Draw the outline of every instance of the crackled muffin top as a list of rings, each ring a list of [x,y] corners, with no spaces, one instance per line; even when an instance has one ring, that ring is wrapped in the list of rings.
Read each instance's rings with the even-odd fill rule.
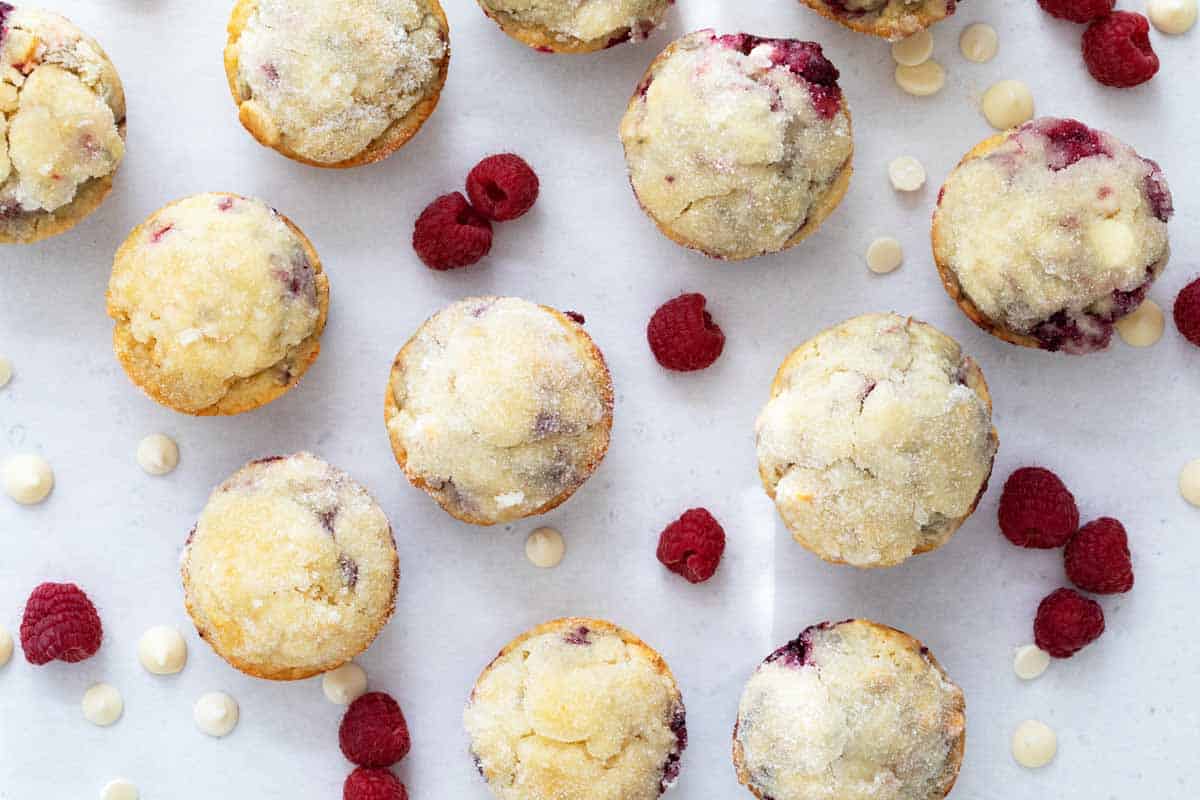
[[[242,118],[263,142],[321,164],[334,164],[355,158],[436,89],[447,52],[446,30],[427,0],[354,0],[334,4],[320,0],[241,0],[231,25],[229,52],[237,58],[235,93],[240,98]]]
[[[117,72],[99,45],[65,18],[46,11],[15,7],[0,1],[0,216],[10,218],[29,213],[57,211],[73,201],[83,184],[112,175],[125,153],[121,127],[125,118],[125,99]]]
[[[365,650],[391,616],[398,577],[398,560],[388,519],[366,490],[346,474],[309,453],[252,461],[216,488],[202,512],[181,557],[187,607],[200,633],[224,659],[248,674],[271,679],[297,679],[333,669]]]
[[[758,462],[764,485],[796,540],[826,560],[864,567],[890,566],[943,545],[973,509],[987,482],[997,446],[987,388],[980,370],[952,339],[924,323],[891,313],[859,316],[823,332],[790,354],[777,373],[771,398],[756,422]]]
[[[602,357],[580,325],[553,310],[516,298],[469,298],[449,306],[428,320],[398,354],[388,387],[387,424],[397,455],[411,480],[431,493],[452,515],[479,524],[507,521],[542,512],[566,497],[588,477],[608,447],[613,387]]]
[[[801,0],[809,7],[851,29],[893,40],[897,40],[912,35],[949,16],[953,15],[956,9],[956,0]]]
[[[177,409],[195,413],[219,403],[238,383],[269,370],[279,371],[280,384],[293,380],[292,356],[320,331],[329,288],[308,242],[276,212],[260,200],[212,192],[190,197],[161,208],[133,231],[116,254],[109,289],[109,314],[117,321],[116,347],[133,379],[157,399]]]
[[[563,619],[541,625],[511,642],[479,677],[463,717],[477,765],[496,797],[508,800],[654,800],[677,780],[681,754],[687,743],[685,711],[675,679],[659,655],[633,635],[604,621],[585,619]]]
[[[658,25],[670,4],[670,0],[480,0],[486,11],[500,17],[502,23],[543,29],[556,38],[586,42],[600,41],[606,44],[615,44],[630,37],[643,36]]]
[[[620,131],[633,188],[645,210],[671,238],[715,257],[737,259],[777,251],[794,243],[809,219],[829,212],[821,206],[836,179],[849,165],[852,149],[850,121],[837,81],[838,72],[815,43],[761,38],[744,34],[721,36],[707,29],[678,39],[654,62],[622,120]]]
[[[1035,339],[1044,349],[1083,352],[1104,348],[1110,340],[1114,322],[1137,307],[1168,256],[1167,222],[1173,212],[1170,192],[1158,166],[1112,136],[1072,120],[1041,117],[979,146],[945,181],[934,219],[934,250],[939,266],[951,272],[965,298],[993,325]]]
[[[741,699],[734,736],[734,758],[740,779],[758,798],[778,800],[940,800],[952,789],[961,764],[965,733],[964,697],[926,648],[906,634],[866,620],[855,620],[815,626],[767,658],[747,682]]]

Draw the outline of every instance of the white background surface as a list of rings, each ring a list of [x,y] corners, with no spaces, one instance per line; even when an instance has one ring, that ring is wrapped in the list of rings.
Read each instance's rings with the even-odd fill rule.
[[[1123,92],[1093,84],[1078,57],[1079,28],[1044,16],[1031,1],[972,0],[933,32],[950,83],[936,98],[914,99],[895,88],[886,44],[827,23],[790,0],[683,0],[651,41],[585,57],[539,55],[508,40],[467,0],[448,2],[454,57],[440,106],[417,138],[381,165],[340,172],[304,168],[260,147],[238,126],[221,65],[227,3],[180,0],[59,0],[56,6],[102,42],[119,68],[129,97],[129,149],[112,198],[78,229],[43,244],[0,250],[0,352],[14,360],[16,379],[0,393],[0,454],[39,451],[54,465],[59,484],[47,504],[26,510],[0,497],[0,623],[15,633],[27,593],[42,580],[76,580],[99,605],[107,633],[99,656],[83,664],[31,668],[18,653],[0,673],[0,799],[87,799],[118,774],[138,782],[146,799],[338,798],[349,767],[336,746],[340,709],[324,701],[318,681],[273,685],[236,674],[195,637],[182,606],[176,556],[210,489],[250,458],[308,448],[352,473],[378,497],[394,523],[403,571],[395,619],[363,659],[373,687],[394,693],[409,718],[415,749],[399,770],[415,800],[488,798],[467,754],[459,713],[476,674],[508,639],[531,625],[562,614],[601,615],[628,627],[663,652],[683,687],[691,738],[676,798],[741,798],[727,754],[740,686],[759,660],[811,622],[864,615],[898,626],[925,640],[967,693],[970,736],[956,798],[1186,798],[1200,791],[1199,637],[1194,636],[1200,513],[1181,500],[1174,484],[1183,462],[1200,456],[1200,353],[1173,330],[1148,352],[1117,343],[1106,353],[1078,359],[1020,350],[978,332],[943,294],[929,255],[926,223],[939,183],[960,155],[989,132],[976,103],[991,81],[1016,77],[1031,84],[1039,113],[1075,116],[1117,134],[1163,165],[1180,211],[1171,225],[1175,259],[1149,295],[1165,307],[1198,271],[1200,179],[1196,37],[1152,37],[1164,67],[1150,85]],[[756,481],[752,426],[781,358],[816,331],[859,312],[893,310],[920,316],[956,336],[983,366],[994,395],[1001,446],[990,493],[949,546],[883,573],[827,566],[788,540]],[[674,36],[702,26],[821,40],[837,67],[856,122],[856,174],[844,204],[815,237],[786,254],[735,264],[716,263],[667,242],[637,208],[628,187],[615,127],[646,64]],[[618,397],[612,450],[598,472],[567,505],[541,520],[488,530],[457,524],[405,481],[393,461],[382,421],[382,396],[392,355],[425,317],[452,300],[479,292],[513,294],[581,313],[612,366]],[[332,281],[332,309],[321,356],[300,387],[266,408],[231,419],[190,419],[154,405],[129,383],[112,355],[103,298],[113,251],[136,223],[169,200],[209,189],[260,195],[296,221],[314,241]],[[1032,684],[1020,684],[1010,669],[1012,649],[1028,641],[1037,600],[1064,582],[1059,554],[1011,548],[994,525],[999,486],[1014,467],[1031,461],[1058,469],[1078,497],[1083,517],[1118,515],[1130,530],[1138,584],[1129,596],[1103,600],[1110,629],[1101,641]],[[456,189],[481,155],[509,149],[525,155],[542,176],[542,199],[527,218],[498,226],[492,256],[481,266],[445,275],[425,270],[408,244],[413,219],[433,196]],[[642,332],[653,308],[681,291],[703,291],[729,340],[723,358],[703,374],[671,375],[654,364]],[[653,560],[657,531],[691,505],[710,507],[729,532],[728,554],[715,580],[694,588]],[[164,622],[186,631],[192,658],[181,676],[154,678],[137,666],[135,644],[143,629]],[[1040,717],[1059,731],[1060,755],[1048,769],[1027,773],[1012,762],[1007,738],[1025,717]],[[241,702],[242,724],[227,740],[210,740],[192,727],[191,704],[207,690],[228,690]],[[126,698],[126,716],[112,729],[92,728],[78,711],[83,690],[100,679],[118,685]],[[183,463],[166,479],[142,475],[133,456],[139,438],[160,430],[179,439]],[[524,535],[543,520],[565,531],[568,557],[557,571],[537,571],[523,559]],[[977,20],[1000,29],[1000,56],[988,65],[968,64],[956,49],[959,30]],[[931,183],[913,198],[893,194],[884,175],[888,159],[909,152],[925,162]],[[898,236],[909,255],[899,273],[874,277],[863,266],[865,246],[877,235]]]

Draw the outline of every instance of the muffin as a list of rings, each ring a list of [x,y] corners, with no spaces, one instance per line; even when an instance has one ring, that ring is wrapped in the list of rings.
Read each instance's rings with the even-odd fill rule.
[[[983,141],[968,153],[942,186],[932,225],[933,255],[946,290],[973,322],[996,337],[1021,346],[1078,354],[1102,350],[1110,343],[1115,322],[1135,310],[1167,263],[1169,252],[1167,224],[1173,212],[1171,193],[1158,165],[1108,134],[1069,119],[1040,118]]]
[[[155,401],[181,412],[196,415],[231,415],[266,404],[293,388],[318,355],[329,304],[329,284],[312,244],[292,222],[259,200],[226,193],[211,193],[192,196],[165,206],[134,229],[116,253],[108,293],[108,315],[114,319],[114,351],[131,380]]]
[[[111,190],[113,177],[125,153],[125,97],[117,71],[99,44],[60,15],[0,1],[0,243],[32,243],[69,230],[98,207]]]
[[[479,297],[456,302],[427,320],[398,353],[391,372],[385,399],[385,420],[395,456],[411,483],[427,492],[453,517],[477,525],[491,525],[547,512],[568,499],[591,474],[607,452],[612,424],[613,386],[603,356],[578,322],[558,311],[517,298]]]
[[[438,0],[347,0],[338,4],[313,0],[237,0],[229,22],[225,59],[226,74],[243,126],[261,143],[294,160],[318,167],[346,168],[371,163],[386,157],[410,140],[434,110],[446,78],[450,53],[448,22]]]
[[[986,488],[999,440],[991,421],[991,400],[982,372],[954,340],[925,323],[893,314],[868,314],[851,319],[817,335],[788,355],[775,376],[770,399],[756,422],[758,469],[764,486],[796,541],[826,561],[862,567],[887,567],[942,546],[971,514]]]
[[[655,800],[676,782],[687,737],[685,709],[676,681],[660,655],[632,634],[605,621],[572,617],[546,623],[526,632],[507,645],[478,678],[463,716],[477,768],[499,800]]]
[[[504,32],[517,41],[542,52],[571,53],[588,53],[614,46],[631,40],[644,38],[662,22],[673,0],[591,0],[585,3],[574,0],[477,0],[486,15],[495,21]]]
[[[759,37],[743,34],[719,36],[709,29],[678,38],[654,60],[631,100],[619,127],[631,183],[639,204],[668,238],[718,259],[742,259],[790,248],[812,233],[840,202],[848,187],[853,146],[850,115],[837,81],[839,74],[816,43]]]
[[[733,760],[740,781],[760,800],[941,800],[952,790],[961,765],[965,741],[965,698],[926,647],[903,632],[864,619],[815,625],[767,658],[749,679],[741,698],[733,739]]]
[[[346,474],[309,453],[261,459],[247,464],[214,490],[183,550],[181,566],[186,606],[199,633],[225,661],[248,675],[274,680],[297,680],[335,669],[367,649],[393,613],[399,570],[391,528],[386,516],[364,488]]]
[[[800,0],[808,7],[825,17],[855,31],[869,34],[893,41],[908,37],[954,14],[956,9],[956,0]]]

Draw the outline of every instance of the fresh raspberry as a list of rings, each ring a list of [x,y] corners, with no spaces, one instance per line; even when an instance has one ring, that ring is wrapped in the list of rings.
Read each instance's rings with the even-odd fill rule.
[[[1106,629],[1101,605],[1069,588],[1060,588],[1043,599],[1039,605],[1034,624],[1035,643],[1041,648],[1055,658],[1068,658],[1098,638]]]
[[[492,242],[492,230],[490,222],[467,202],[460,192],[454,192],[440,197],[427,206],[416,221],[412,239],[413,247],[425,265],[431,269],[443,271],[475,264],[489,252]]]
[[[1148,36],[1149,26],[1148,20],[1141,14],[1124,11],[1115,11],[1111,15],[1095,20],[1084,33],[1082,39],[1082,53],[1088,70],[1095,79],[1104,85],[1123,88],[1135,86],[1150,80],[1159,69],[1159,59],[1153,50]]]
[[[1068,578],[1080,589],[1097,594],[1117,594],[1129,591],[1135,583],[1126,531],[1118,520],[1106,516],[1085,524],[1069,541],[1065,550],[1065,567]]]
[[[407,755],[411,746],[410,736],[405,719],[397,702],[388,694],[381,692],[371,692],[361,696],[350,705],[342,720],[339,731],[339,741],[342,752],[350,761],[362,767],[385,768],[397,763]]]
[[[527,162],[515,154],[507,153],[487,157],[478,163],[467,176],[466,189],[471,202],[480,213],[494,221],[508,221],[522,216],[534,205],[539,193],[539,179]]]
[[[359,767],[346,778],[343,791],[343,800],[407,800],[408,796],[406,787],[393,773],[385,769],[372,769]]]
[[[1176,326],[1180,333],[1189,341],[1196,346],[1200,346],[1200,277],[1184,287],[1176,298],[1173,309],[1173,315]]]
[[[657,550],[657,559],[671,571],[683,577],[692,583],[701,583],[711,578],[717,569],[725,549],[726,537],[722,527],[706,508],[689,509],[678,519],[666,527],[661,534]]]
[[[1079,513],[1073,496],[1054,472],[1038,467],[1023,467],[1013,472],[1005,483],[999,505],[999,525],[1005,537],[1018,546],[1030,548],[1048,549],[1064,546],[1079,527]]]
[[[669,301],[658,308],[648,323],[647,334],[650,347],[657,361],[665,368],[678,371],[692,371],[706,368],[716,361],[724,347],[725,337],[719,326],[714,323],[710,314],[705,310],[706,298],[700,293],[688,293]]]
[[[1055,17],[1077,23],[1087,23],[1110,14],[1115,4],[1115,0],[1037,0],[1043,10]]]
[[[35,588],[27,601],[20,629],[20,640],[27,661],[34,665],[43,665],[55,660],[76,663],[92,657],[100,648],[103,636],[101,620],[92,602],[78,586],[68,583],[44,583]]]

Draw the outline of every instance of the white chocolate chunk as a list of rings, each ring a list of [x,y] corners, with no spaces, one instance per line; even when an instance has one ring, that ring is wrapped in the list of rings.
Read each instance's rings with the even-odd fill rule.
[[[0,627],[0,667],[5,666],[10,660],[12,656],[14,648],[14,641],[12,635],[7,629]]]
[[[138,789],[134,783],[122,778],[117,778],[105,785],[100,794],[100,800],[139,800],[140,794]]]
[[[881,237],[874,240],[869,246],[866,253],[866,262],[869,269],[876,274],[884,274],[892,272],[901,265],[903,258],[903,252],[899,241],[891,237]]]
[[[560,532],[552,528],[542,527],[531,532],[526,541],[525,550],[528,560],[537,567],[544,568],[552,568],[561,563],[565,553],[565,541]]]
[[[925,62],[931,57],[933,50],[933,38],[930,30],[924,29],[904,39],[894,42],[891,46],[891,54],[897,64],[907,66],[916,66]]]
[[[1014,671],[1019,678],[1026,681],[1033,680],[1041,676],[1050,665],[1050,655],[1033,643],[1016,649],[1013,664]]]
[[[998,50],[998,36],[996,30],[991,26],[984,23],[976,23],[966,27],[961,33],[959,43],[962,54],[969,61],[977,63],[984,63],[990,61],[996,54]]]
[[[235,700],[227,694],[220,692],[211,692],[200,697],[193,708],[195,723],[201,732],[213,737],[223,737],[229,734],[238,724],[239,716],[239,707]]]
[[[945,70],[937,61],[928,60],[916,66],[897,65],[895,72],[895,80],[901,89],[914,96],[930,96],[940,91],[945,85]]]
[[[1177,35],[1185,33],[1196,24],[1198,13],[1198,5],[1197,0],[1148,0],[1146,8],[1148,17],[1157,30],[1167,35]]]
[[[921,189],[926,181],[926,172],[920,161],[911,156],[901,156],[891,161],[888,166],[888,175],[893,187],[898,191],[911,192]]]
[[[1115,323],[1115,327],[1122,340],[1131,346],[1140,348],[1154,345],[1161,339],[1165,328],[1165,318],[1162,309],[1152,300],[1146,299],[1138,308]]]
[[[11,380],[13,374],[13,370],[11,361],[4,357],[0,356],[0,388],[4,388]]]
[[[1005,130],[1021,124],[1031,119],[1034,113],[1034,102],[1032,94],[1028,86],[1022,82],[1014,80],[1002,80],[992,85],[983,96],[981,106],[985,117],[992,126],[998,130]]]
[[[1179,480],[1179,490],[1184,499],[1193,506],[1200,507],[1200,458],[1187,463],[1181,472]]]
[[[1095,250],[1100,264],[1109,269],[1125,268],[1136,253],[1137,244],[1134,232],[1128,224],[1111,218],[1104,218],[1090,225],[1087,230],[1087,239]]]
[[[175,628],[168,626],[156,626],[147,630],[140,639],[138,645],[138,657],[141,664],[148,672],[158,675],[178,674],[184,667],[187,660],[187,645],[182,635]]]
[[[83,697],[81,705],[84,717],[93,724],[102,727],[110,726],[120,719],[123,713],[123,700],[119,691],[111,685],[101,683],[93,686],[86,691]]]
[[[322,689],[325,696],[329,701],[338,705],[348,706],[365,693],[368,685],[368,679],[365,670],[357,664],[350,662],[332,671],[325,673],[322,679]]]
[[[23,505],[30,505],[42,502],[50,493],[54,485],[54,474],[48,462],[39,456],[31,454],[24,454],[11,457],[4,462],[2,469],[3,488],[10,498]]]
[[[1022,766],[1033,769],[1043,767],[1052,761],[1057,751],[1057,741],[1055,732],[1041,721],[1028,720],[1021,723],[1014,733],[1012,741],[1012,750],[1015,760]]]
[[[136,455],[139,466],[148,474],[158,476],[166,475],[175,469],[179,461],[179,451],[176,442],[164,434],[152,434],[142,439],[139,443]]]

